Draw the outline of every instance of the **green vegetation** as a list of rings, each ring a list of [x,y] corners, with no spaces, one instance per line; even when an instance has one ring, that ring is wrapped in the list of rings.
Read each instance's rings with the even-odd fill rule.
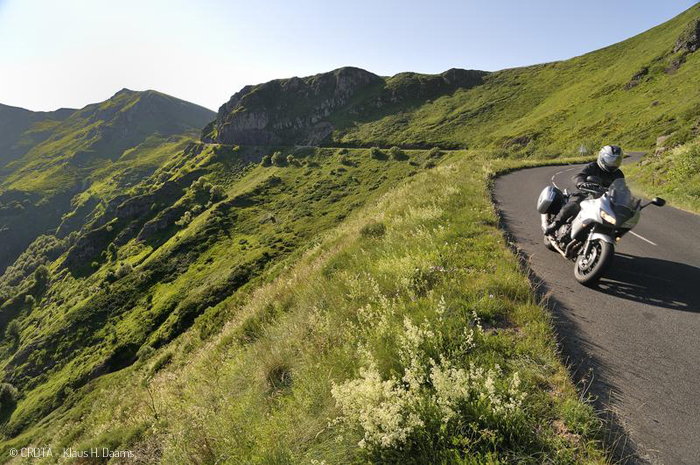
[[[369,196],[361,208],[261,274],[256,286],[229,293],[220,303],[199,315],[192,327],[164,345],[151,338],[137,361],[116,375],[103,376],[81,390],[73,405],[55,411],[64,428],[35,425],[30,437],[59,447],[74,443],[85,449],[108,440],[116,447],[162,452],[161,460],[168,463],[216,462],[395,461],[445,460],[451,462],[536,461],[547,455],[562,463],[601,462],[601,425],[591,407],[580,401],[557,354],[554,336],[546,312],[535,302],[529,284],[501,235],[488,193],[489,176],[496,170],[516,165],[491,164],[464,152],[448,156],[432,171],[420,173],[380,196]],[[235,256],[224,254],[232,246],[224,239],[216,254],[203,253],[177,283],[189,283],[189,293],[202,291],[198,280],[209,257],[218,256],[212,267],[231,266]],[[270,210],[293,217],[304,204],[304,193],[264,194]],[[361,161],[354,177],[382,166],[382,173],[402,172],[408,164],[373,160],[368,153],[350,153]],[[295,170],[278,169],[274,190],[304,180]],[[238,183],[248,183],[247,178],[268,179],[268,168],[253,168]],[[321,152],[331,163],[318,159],[325,174],[338,167],[328,153]],[[159,285],[150,305],[162,302],[164,289]],[[226,321],[209,338],[211,321]],[[410,158],[429,159],[427,152],[414,152]],[[268,204],[285,199],[285,211]],[[217,271],[205,267],[208,283]],[[264,230],[248,239],[264,241]],[[473,170],[474,163],[488,165],[488,170]],[[232,231],[232,243],[240,245],[239,234]],[[313,217],[302,221],[323,224]],[[117,327],[117,340],[126,333]],[[5,447],[21,443],[20,436]]]
[[[244,89],[223,106],[216,120],[211,112],[158,93],[121,91],[108,101],[85,108],[41,114],[0,106],[0,129],[0,270],[0,371],[0,451],[39,444],[54,447],[132,449],[147,463],[323,463],[410,462],[473,463],[606,463],[601,420],[573,386],[558,354],[551,322],[501,234],[488,191],[494,173],[545,163],[559,163],[563,154],[596,149],[604,141],[645,149],[664,133],[675,147],[630,169],[642,188],[663,193],[676,203],[698,210],[697,100],[692,87],[700,61],[693,44],[699,6],[673,20],[625,42],[567,61],[496,72],[453,70],[433,76],[405,72],[386,79],[352,67],[310,77],[274,81]],[[253,122],[262,114],[271,126],[247,132],[245,124],[226,124],[241,115]]]
[[[639,187],[647,197],[662,196],[675,205],[692,211],[700,213],[700,140],[695,140],[668,150],[646,156],[636,164],[625,168],[635,187]]]
[[[520,154],[550,155],[564,153],[574,154],[583,143],[591,151],[605,142],[614,142],[629,148],[652,148],[658,136],[673,133],[680,143],[696,128],[699,103],[693,85],[700,68],[700,55],[683,48],[683,37],[696,27],[700,9],[697,5],[672,20],[626,41],[569,60],[495,72],[483,77],[483,84],[461,89],[404,111],[376,115],[368,114],[358,122],[338,114],[333,140],[344,144],[421,145],[435,144],[444,147],[490,148],[503,155]]]
[[[62,238],[83,226],[96,209],[128,191],[150,176],[176,152],[181,151],[196,137],[198,129],[215,116],[213,112],[154,91],[135,92],[124,89],[105,102],[88,106],[80,110],[64,110],[48,113],[35,113],[0,105],[0,122],[8,120],[8,126],[2,126],[0,137],[0,242],[4,245],[0,251],[0,272],[13,263],[19,256],[40,234],[58,229],[57,236]]]

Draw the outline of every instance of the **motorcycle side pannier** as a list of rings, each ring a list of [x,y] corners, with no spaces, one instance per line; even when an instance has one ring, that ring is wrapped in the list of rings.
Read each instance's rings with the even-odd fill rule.
[[[553,186],[548,186],[544,188],[539,196],[537,203],[537,209],[540,214],[557,214],[563,205],[564,194],[561,190]]]

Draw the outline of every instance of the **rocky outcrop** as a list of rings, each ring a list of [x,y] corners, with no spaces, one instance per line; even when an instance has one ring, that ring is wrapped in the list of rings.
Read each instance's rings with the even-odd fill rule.
[[[625,86],[626,90],[630,90],[638,85],[648,76],[649,72],[649,68],[645,65],[641,70],[637,72]]]
[[[385,79],[362,69],[348,67],[314,76],[271,81],[257,86],[246,86],[219,109],[216,120],[203,129],[202,141],[236,145],[318,145],[329,140],[335,129],[335,121],[342,119],[370,119],[379,114],[379,109],[388,105],[420,103],[452,92],[460,88],[466,88],[481,84],[487,72],[470,70],[452,69],[437,75],[427,75],[415,73],[401,73],[389,79]]]
[[[203,141],[247,145],[271,145],[282,144],[315,145],[327,138],[333,128],[325,119],[338,109],[347,105],[353,97],[363,90],[374,85],[382,86],[384,80],[378,76],[360,69],[347,67],[330,72],[303,78],[295,78],[271,81],[257,86],[246,86],[219,109],[217,119],[204,130]]]
[[[672,51],[675,53],[691,53],[696,51],[700,46],[700,19],[695,19],[686,28],[677,40]]]

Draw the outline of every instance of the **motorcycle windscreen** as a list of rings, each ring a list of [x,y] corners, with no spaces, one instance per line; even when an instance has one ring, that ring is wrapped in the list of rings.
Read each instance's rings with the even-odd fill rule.
[[[608,195],[612,204],[614,212],[619,224],[621,224],[634,217],[640,201],[633,196],[623,177],[614,181],[610,186],[608,190]]]

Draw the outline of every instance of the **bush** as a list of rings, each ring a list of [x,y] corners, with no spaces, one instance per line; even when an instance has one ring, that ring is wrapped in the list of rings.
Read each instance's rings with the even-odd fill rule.
[[[191,222],[193,218],[192,214],[190,211],[186,211],[183,215],[179,220],[175,221],[176,226],[185,226]]]
[[[294,166],[299,166],[302,165],[298,162],[294,156],[295,155],[288,155],[286,159],[287,163],[288,164]]]
[[[429,152],[429,156],[432,158],[438,158],[442,156],[443,154],[439,147],[433,147]]]
[[[408,157],[402,149],[396,146],[394,146],[390,148],[388,152],[391,157],[395,160],[399,161],[408,159]]]
[[[35,298],[31,295],[29,295],[29,294],[25,296],[25,305],[30,308],[33,308],[36,302]]]
[[[114,261],[116,259],[118,251],[117,247],[114,243],[110,243],[107,249],[107,251],[108,257],[110,261]]]
[[[161,370],[171,363],[173,358],[173,353],[169,351],[159,357],[154,363],[151,368],[151,374],[154,374]]]
[[[15,387],[8,383],[0,383],[0,411],[5,411],[9,408],[11,408],[16,404],[18,396],[18,392]]]
[[[210,195],[212,200],[217,201],[223,199],[226,195],[225,190],[222,186],[218,185],[217,185],[210,187]]]
[[[276,153],[275,151],[271,158],[272,163],[276,166],[284,166],[285,162],[285,158],[281,152],[277,151]]]
[[[5,333],[5,337],[9,340],[17,341],[20,336],[20,328],[19,324],[16,320],[12,320],[6,328]]]
[[[44,265],[41,265],[35,270],[34,275],[35,281],[41,286],[45,285],[48,281],[49,276],[49,272],[48,268]]]
[[[267,155],[263,156],[260,164],[264,167],[268,167],[272,165],[271,157],[270,155]]]
[[[380,160],[385,158],[384,154],[379,147],[372,147],[370,150],[370,157],[374,159]]]
[[[121,262],[115,273],[116,279],[120,279],[130,274],[133,270],[133,269],[132,265],[128,262]]]
[[[360,233],[364,237],[375,238],[379,238],[384,236],[386,232],[386,227],[384,223],[380,222],[371,222],[361,228]]]
[[[139,360],[146,360],[153,356],[155,353],[155,349],[151,346],[147,344],[145,344],[139,348],[136,355]]]
[[[429,160],[424,164],[424,168],[429,169],[435,168],[436,164],[433,160]]]

